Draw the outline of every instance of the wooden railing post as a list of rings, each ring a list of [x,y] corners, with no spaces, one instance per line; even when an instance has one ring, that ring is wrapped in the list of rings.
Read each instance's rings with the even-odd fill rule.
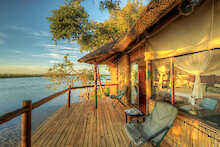
[[[96,110],[98,106],[97,95],[97,64],[94,64],[94,94],[96,102]]]
[[[27,101],[23,101],[22,104],[23,108],[28,108],[28,111],[27,111],[22,114],[21,127],[21,147],[31,147],[31,119],[32,105],[32,101],[30,100],[25,100]]]
[[[68,88],[67,99],[68,108],[70,108],[71,100],[71,86],[69,84]]]
[[[175,92],[174,81],[174,57],[171,57],[170,66],[170,77],[171,91],[171,103],[174,104],[175,102],[175,94],[174,90]]]

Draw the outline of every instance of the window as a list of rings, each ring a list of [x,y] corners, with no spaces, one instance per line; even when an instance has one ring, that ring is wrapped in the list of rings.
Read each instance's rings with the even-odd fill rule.
[[[213,124],[220,126],[220,50],[213,50],[209,51],[206,51],[189,55],[174,58],[174,66],[175,72],[174,76],[175,78],[174,82],[175,88],[174,92],[175,98],[175,105],[182,110],[187,112]]]
[[[152,60],[152,92],[151,99],[173,103],[181,110],[198,117],[217,126],[220,126],[220,50],[215,50],[205,51],[198,53],[176,57],[174,59],[171,63],[171,58],[156,60]],[[172,84],[174,88],[171,88]],[[171,99],[174,98],[174,101]]]
[[[162,60],[158,60],[152,61],[152,97],[150,98],[157,100],[166,101],[171,102],[171,92],[170,75],[170,59],[160,59]]]

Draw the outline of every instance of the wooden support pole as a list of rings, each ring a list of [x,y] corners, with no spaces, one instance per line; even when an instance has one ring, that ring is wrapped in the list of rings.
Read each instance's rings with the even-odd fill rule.
[[[71,86],[69,84],[68,88],[67,97],[67,102],[68,108],[70,108],[71,100]]]
[[[98,66],[97,68],[97,73],[98,79],[100,90],[102,95],[104,96],[104,94],[101,82],[100,72]]]
[[[32,101],[30,100],[26,100],[28,101],[23,101],[22,104],[23,108],[28,108],[28,111],[27,111],[22,114],[21,127],[21,147],[31,147],[31,117],[32,105]]]
[[[118,61],[116,64],[116,83],[119,83],[118,76],[119,73],[118,68]],[[119,86],[117,84],[117,96],[119,93]]]
[[[98,106],[97,95],[97,64],[94,64],[94,94],[96,102],[96,110]]]
[[[175,96],[174,89],[175,91],[174,82],[174,57],[171,57],[170,66],[170,78],[171,92],[171,103],[174,104],[175,102]]]
[[[131,68],[130,70],[131,67],[130,58],[128,54],[124,55],[126,56],[126,60],[127,64],[126,62],[127,65],[125,67],[127,68],[126,73],[127,71],[126,77],[127,75],[127,87],[128,85],[127,98],[126,103],[129,104],[131,104],[131,79],[130,81],[131,77]]]
[[[152,71],[151,65],[151,61],[150,60],[146,60],[146,96],[147,100],[145,101],[147,101],[146,105],[147,103],[146,109],[147,107],[146,113],[149,113],[149,105],[151,96],[152,84],[151,79],[152,81],[152,75],[151,71],[152,73],[151,69]]]

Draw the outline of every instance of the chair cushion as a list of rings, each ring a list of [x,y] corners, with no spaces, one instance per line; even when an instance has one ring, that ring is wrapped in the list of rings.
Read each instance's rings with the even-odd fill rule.
[[[202,102],[201,107],[203,107],[204,109],[213,110],[211,111],[215,110],[216,106],[218,102],[218,100],[209,98],[204,98]]]
[[[144,119],[146,120],[142,123],[137,123],[133,121],[130,122],[125,125],[125,129],[128,136],[132,142],[134,142],[135,145],[139,145],[143,144],[148,141],[149,141],[150,138],[152,136],[159,131],[164,128],[168,126],[171,126],[176,117],[178,111],[177,110],[173,105],[167,103],[161,102],[157,102],[155,105],[153,110],[151,114]],[[150,141],[156,143],[162,142],[161,141],[166,132],[165,131],[159,135],[151,140]]]
[[[151,118],[146,121],[142,124],[143,128],[143,131],[150,136],[154,134],[161,129],[169,125],[170,127],[171,125],[175,119],[178,111],[177,110],[173,105],[167,103],[161,102],[157,102],[155,105],[153,110],[151,114]],[[162,133],[153,139],[154,142],[157,142],[161,140],[165,132],[163,133]]]
[[[139,123],[133,122],[135,121],[131,121],[125,125],[125,129],[127,134],[129,138],[134,144],[138,146],[145,143],[146,142],[148,137],[143,131],[142,125]]]
[[[129,109],[124,110],[125,113],[129,116],[135,116],[140,115],[144,115],[141,111],[134,107]]]

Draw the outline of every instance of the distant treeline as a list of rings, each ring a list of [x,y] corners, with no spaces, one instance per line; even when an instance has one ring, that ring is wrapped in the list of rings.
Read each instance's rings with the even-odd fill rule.
[[[0,74],[0,78],[18,78],[33,77],[47,77],[47,75],[45,74]],[[102,74],[104,75],[101,75],[101,77],[105,78],[109,78],[110,75],[106,74]],[[78,75],[73,75],[76,76]]]
[[[0,74],[0,78],[19,78],[32,77],[42,77],[45,75],[41,74]]]

